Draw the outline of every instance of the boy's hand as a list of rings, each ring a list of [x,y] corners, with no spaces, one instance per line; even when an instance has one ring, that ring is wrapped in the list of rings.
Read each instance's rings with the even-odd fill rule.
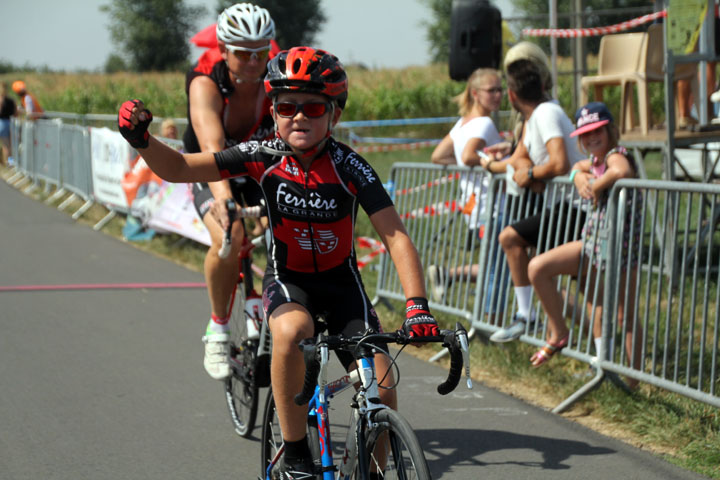
[[[406,305],[406,319],[401,329],[410,337],[416,337],[435,336],[439,335],[438,324],[430,312],[427,299],[420,297],[414,297],[407,300]]]
[[[149,136],[147,129],[153,118],[152,113],[144,107],[142,101],[135,99],[124,102],[119,109],[118,118],[118,124],[119,130],[122,135],[133,148],[147,148]]]

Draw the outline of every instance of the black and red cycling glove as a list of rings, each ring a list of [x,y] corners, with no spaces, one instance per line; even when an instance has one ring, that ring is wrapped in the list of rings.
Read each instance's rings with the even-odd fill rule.
[[[406,301],[406,319],[401,329],[410,337],[416,337],[435,336],[439,335],[439,331],[437,322],[430,312],[427,299],[420,297],[412,297]]]
[[[125,101],[119,109],[118,118],[118,126],[121,134],[133,148],[147,148],[149,141],[148,127],[153,118],[152,113],[148,110],[143,110],[144,116],[143,120],[140,119],[140,115],[138,115],[138,123],[134,125],[131,119],[133,108],[137,107],[142,108],[142,102],[137,99]]]

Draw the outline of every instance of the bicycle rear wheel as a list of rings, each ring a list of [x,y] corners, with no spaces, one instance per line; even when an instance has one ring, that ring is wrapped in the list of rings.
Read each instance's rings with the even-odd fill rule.
[[[230,416],[237,434],[245,438],[251,435],[255,425],[258,407],[258,387],[255,382],[255,374],[256,354],[258,346],[258,340],[248,338],[243,284],[239,283],[236,290],[230,316],[230,339],[229,352],[232,375],[225,381],[225,394]]]
[[[377,412],[374,417],[375,426],[365,432],[365,441],[367,457],[364,461],[370,472],[378,472],[381,479],[426,480],[431,480],[429,468],[422,449],[412,428],[404,418],[396,411],[389,409],[385,409]],[[361,480],[357,466],[352,479]]]

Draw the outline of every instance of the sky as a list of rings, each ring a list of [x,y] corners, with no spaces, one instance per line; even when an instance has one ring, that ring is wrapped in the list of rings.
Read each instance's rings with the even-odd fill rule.
[[[36,67],[47,66],[54,70],[101,70],[108,56],[113,50],[108,28],[109,16],[99,10],[99,5],[108,4],[109,0],[1,0],[0,5],[0,16],[4,19],[0,28],[0,60],[21,66],[27,64]],[[432,13],[422,0],[321,0],[327,20],[322,31],[316,36],[316,46],[324,48],[338,56],[345,63],[362,63],[371,68],[399,68],[414,65],[425,65],[430,61],[429,49],[422,23]],[[511,0],[491,0],[506,16],[513,15]],[[186,0],[186,4],[206,6],[209,13],[214,11],[216,0]],[[215,22],[216,15],[208,14],[198,25],[198,29]],[[201,51],[193,49],[193,60]]]

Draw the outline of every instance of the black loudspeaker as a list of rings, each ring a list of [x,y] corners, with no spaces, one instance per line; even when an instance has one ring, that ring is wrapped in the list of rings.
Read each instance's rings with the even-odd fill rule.
[[[450,56],[449,65],[450,77],[454,80],[461,81],[466,80],[476,68],[498,68],[501,62],[502,50],[502,20],[500,10],[490,4],[488,0],[452,0],[450,43]]]

